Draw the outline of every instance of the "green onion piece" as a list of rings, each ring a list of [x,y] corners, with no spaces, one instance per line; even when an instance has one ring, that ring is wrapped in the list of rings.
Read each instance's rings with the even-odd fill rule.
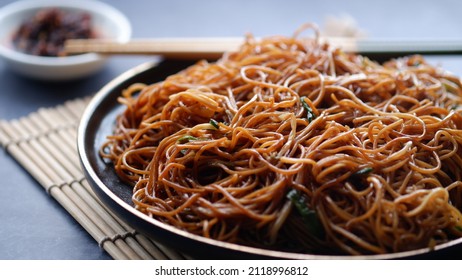
[[[301,99],[300,97],[301,103],[303,107],[307,112],[307,120],[310,122],[316,118],[317,117],[314,113],[312,109],[307,103],[304,98],[303,96]]]
[[[293,189],[287,193],[287,198],[291,201],[295,208],[301,216],[305,224],[309,230],[312,235],[321,239],[324,235],[324,231],[321,223],[315,211],[310,209],[307,205],[304,199],[297,190]]]
[[[367,180],[367,175],[372,172],[373,172],[373,168],[371,167],[365,167],[351,174],[348,179],[350,182],[356,186],[356,188],[361,189],[365,189],[367,186],[368,185]]]
[[[190,135],[185,135],[181,137],[177,140],[177,141],[182,144],[186,143],[190,141],[192,141],[199,140],[195,137]]]
[[[361,176],[366,175],[372,172],[373,170],[373,168],[371,167],[366,167],[358,171],[351,175],[354,176]]]
[[[456,225],[455,228],[457,230],[461,232],[462,232],[462,226],[458,225]]]
[[[209,123],[216,129],[219,129],[219,123],[215,120],[214,119],[210,119]]]

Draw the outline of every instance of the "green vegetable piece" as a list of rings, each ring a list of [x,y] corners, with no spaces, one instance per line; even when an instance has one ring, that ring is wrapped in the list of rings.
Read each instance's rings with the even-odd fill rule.
[[[316,118],[317,117],[314,113],[312,109],[307,103],[304,98],[303,96],[301,99],[300,97],[301,103],[303,107],[307,112],[307,120],[310,122]]]
[[[186,143],[190,141],[192,141],[199,140],[195,137],[190,135],[185,135],[181,137],[177,140],[177,141],[182,144]]]
[[[368,174],[372,172],[373,170],[373,168],[371,167],[366,167],[354,173],[352,176],[363,176]]]
[[[458,225],[456,225],[455,228],[457,230],[461,232],[462,232],[462,226]]]
[[[348,180],[353,184],[359,189],[365,189],[367,186],[368,185],[367,180],[367,175],[372,172],[373,172],[373,168],[371,167],[365,167],[351,174]]]
[[[306,203],[304,198],[300,195],[298,191],[294,189],[288,192],[286,197],[292,202],[295,208],[301,216],[305,224],[309,230],[312,235],[321,239],[324,235],[324,230],[322,225],[315,211],[309,208]]]
[[[215,120],[214,119],[210,119],[209,123],[216,129],[219,129],[219,123]]]

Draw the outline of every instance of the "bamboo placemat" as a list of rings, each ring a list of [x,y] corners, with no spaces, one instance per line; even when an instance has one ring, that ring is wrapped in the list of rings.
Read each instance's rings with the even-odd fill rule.
[[[80,99],[75,99],[53,108],[43,108],[22,118],[9,121],[0,120],[0,141],[4,149],[28,172],[36,179],[45,190],[51,196],[74,217],[77,221],[113,259],[186,259],[187,257],[156,242],[139,233],[122,221],[103,205],[91,189],[81,169],[77,152],[77,129],[80,117],[91,97]]]

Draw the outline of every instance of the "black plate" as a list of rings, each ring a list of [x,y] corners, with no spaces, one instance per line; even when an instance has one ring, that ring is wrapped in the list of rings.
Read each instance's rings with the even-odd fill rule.
[[[191,64],[193,62],[175,61],[164,61],[159,64],[149,63],[138,66],[116,78],[100,90],[92,100],[83,115],[78,132],[78,150],[81,162],[86,178],[101,201],[119,217],[136,230],[167,246],[185,253],[195,258],[202,259],[259,259],[266,258],[289,259],[399,259],[407,258],[418,259],[447,259],[462,258],[460,252],[462,245],[462,238],[437,246],[434,250],[424,249],[398,253],[368,256],[325,256],[305,254],[298,254],[254,248],[218,241],[195,235],[178,229],[155,220],[134,209],[131,199],[132,188],[118,179],[110,164],[105,163],[98,154],[99,148],[111,132],[114,126],[116,115],[124,109],[117,101],[123,89],[136,82],[153,83],[164,79],[169,75],[177,72]]]

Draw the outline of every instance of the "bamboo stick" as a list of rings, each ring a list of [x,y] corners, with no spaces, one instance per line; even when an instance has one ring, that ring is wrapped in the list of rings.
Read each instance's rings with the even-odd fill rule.
[[[89,98],[67,102],[55,108],[41,109],[25,118],[14,120],[9,123],[4,122],[0,124],[0,140],[7,150],[23,165],[27,165],[27,169],[51,195],[63,205],[79,223],[83,223],[84,227],[114,259],[185,259],[182,255],[150,240],[144,236],[136,232],[107,209],[97,198],[84,178],[78,159],[76,145],[76,124]],[[31,162],[27,155],[33,155],[35,160]],[[10,138],[4,135],[1,128],[6,131]]]
[[[44,137],[30,139],[27,143],[43,160],[46,164],[41,166],[48,166],[53,167],[47,171],[49,176],[51,176],[54,181],[59,183],[58,185],[67,196],[81,209],[83,213],[99,227],[106,236],[111,237],[120,235],[121,233],[115,231],[102,219],[92,213],[92,210],[86,201],[81,198],[70,185],[75,181],[74,177],[64,168],[56,158],[60,158],[53,155],[40,144],[46,142]],[[123,252],[131,259],[140,259],[141,257],[120,239],[115,239],[116,245],[120,247]],[[23,118],[18,123],[14,123],[18,130],[26,131],[28,127],[31,128],[30,123],[27,127],[28,120]],[[81,180],[82,175],[81,174],[77,180]],[[36,131],[31,131],[34,133],[41,135]],[[50,187],[46,188],[49,192]],[[41,142],[37,139],[43,140]]]
[[[63,142],[67,143],[69,147],[75,147],[76,145],[76,139],[74,135],[75,134],[76,136],[76,126],[74,127],[70,126],[70,133],[72,134],[72,138],[70,138],[66,135],[62,135],[64,134],[64,129],[61,129],[61,127],[67,127],[62,118],[57,117],[53,111],[54,110],[48,109],[40,109],[36,112],[45,119],[49,121],[48,124],[50,126],[51,130],[56,130],[57,134],[61,136]]]
[[[169,258],[165,252],[168,251],[173,251],[170,249],[165,249],[164,251],[160,249],[157,247],[157,243],[136,232],[135,232],[134,236],[135,238],[140,244],[144,248],[156,259],[162,260],[167,259],[173,259],[173,258]],[[133,229],[118,217],[108,210],[108,213],[126,230],[131,230]],[[82,186],[90,192],[92,193],[91,188],[86,180],[85,180],[83,181],[82,182]],[[102,205],[103,209],[107,209],[106,206]],[[183,259],[181,258],[174,258],[176,259]]]
[[[53,180],[40,167],[43,162],[40,158],[30,146],[25,144],[25,141],[21,141],[17,143],[11,142],[15,140],[18,141],[19,139],[14,137],[15,130],[11,127],[9,123],[3,122],[0,125],[1,130],[3,130],[2,139],[3,145],[7,150],[43,187],[48,186],[53,186],[54,184]],[[82,212],[61,190],[60,188],[52,188],[50,191],[50,195],[68,211],[85,229],[95,240],[100,240],[105,237],[104,233],[97,228]],[[105,242],[102,247],[115,259],[127,259],[127,256],[111,242]]]

